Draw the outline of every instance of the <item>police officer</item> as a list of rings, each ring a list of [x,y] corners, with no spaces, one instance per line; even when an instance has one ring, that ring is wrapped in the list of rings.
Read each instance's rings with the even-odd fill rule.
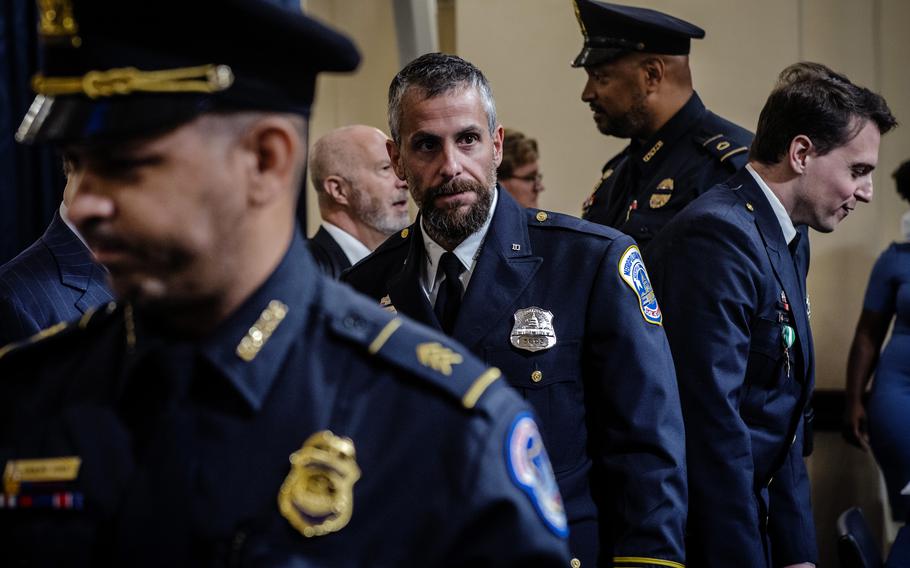
[[[386,308],[440,329],[504,372],[510,384],[537,410],[570,522],[570,547],[576,566],[681,566],[684,559],[682,539],[686,507],[683,429],[672,362],[661,324],[662,318],[635,242],[619,232],[570,217],[536,209],[524,209],[496,183],[495,173],[502,156],[503,129],[497,122],[490,86],[479,69],[458,57],[430,53],[407,64],[393,80],[389,90],[390,154],[396,173],[405,180],[420,210],[415,224],[388,240],[342,278]]]
[[[132,2],[127,11],[114,1],[39,2],[45,68],[33,82],[39,94],[18,133],[21,140],[60,143],[72,164],[77,188],[69,213],[109,273],[118,301],[69,324],[54,327],[0,355],[3,395],[0,399],[0,547],[3,565],[56,566],[567,566],[566,520],[542,439],[527,406],[500,380],[500,371],[486,367],[445,337],[395,317],[319,274],[293,218],[306,155],[305,130],[317,71],[354,69],[360,58],[350,40],[310,19],[257,0]]]
[[[803,262],[798,258],[800,238],[796,226],[803,224],[822,232],[830,232],[859,204],[872,198],[872,173],[877,163],[880,137],[896,124],[883,98],[819,64],[800,63],[785,69],[761,112],[748,166],[734,177],[696,200],[667,225],[648,250],[656,291],[664,309],[667,332],[676,366],[686,426],[690,509],[687,528],[687,555],[690,565],[754,567],[813,566],[817,557],[809,484],[802,455],[802,415],[813,388],[814,360]]]
[[[583,205],[583,219],[619,229],[632,236],[643,250],[667,222],[697,196],[729,177],[745,164],[752,133],[708,111],[693,88],[688,58],[691,38],[704,38],[704,30],[687,22],[653,10],[590,0],[575,0],[576,15],[584,38],[584,47],[571,65],[584,68],[588,77],[581,99],[591,107],[598,130],[604,135],[630,139],[630,145],[606,163],[593,193]]]

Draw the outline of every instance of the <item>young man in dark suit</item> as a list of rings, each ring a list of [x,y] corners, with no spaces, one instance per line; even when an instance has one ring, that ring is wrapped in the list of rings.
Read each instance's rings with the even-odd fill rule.
[[[813,389],[814,358],[806,286],[806,259],[801,257],[799,225],[830,233],[857,205],[872,198],[872,172],[877,164],[880,138],[896,124],[883,98],[819,64],[803,63],[785,68],[761,113],[748,165],[733,178],[707,192],[674,218],[651,244],[648,260],[654,277],[654,288],[664,308],[667,332],[676,366],[686,428],[690,509],[687,530],[687,557],[690,565],[702,567],[733,566],[755,568],[813,566],[817,557],[809,484],[803,457],[803,414]]]

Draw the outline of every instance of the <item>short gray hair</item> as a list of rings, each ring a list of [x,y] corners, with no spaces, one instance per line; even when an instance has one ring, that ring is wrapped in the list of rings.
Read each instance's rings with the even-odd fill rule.
[[[495,103],[489,82],[480,70],[468,61],[456,56],[439,53],[430,53],[421,56],[406,65],[394,78],[389,86],[388,107],[389,126],[392,138],[396,144],[400,144],[401,104],[405,94],[410,88],[418,88],[426,100],[461,88],[473,88],[479,93],[487,118],[489,131],[492,137],[497,124]]]

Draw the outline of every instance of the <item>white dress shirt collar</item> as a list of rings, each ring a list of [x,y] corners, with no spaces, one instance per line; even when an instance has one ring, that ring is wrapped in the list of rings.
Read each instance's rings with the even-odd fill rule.
[[[322,221],[322,225],[342,249],[352,266],[371,253],[370,249],[355,237],[337,226],[326,221]]]
[[[779,199],[756,171],[752,168],[750,164],[746,164],[746,168],[758,184],[771,206],[780,225],[785,241],[789,244],[796,237],[797,231],[785,208]]]

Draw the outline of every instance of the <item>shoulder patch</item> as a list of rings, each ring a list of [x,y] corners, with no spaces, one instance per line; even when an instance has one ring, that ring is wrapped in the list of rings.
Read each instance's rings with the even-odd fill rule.
[[[568,534],[568,527],[563,503],[541,434],[537,425],[529,413],[521,412],[514,420],[506,436],[505,447],[506,463],[512,480],[528,497],[546,526],[557,536],[565,538]]]
[[[721,163],[728,163],[735,168],[738,168],[745,164],[748,154],[749,147],[738,142],[732,138],[721,133],[710,136],[704,139],[695,139],[706,151]]]
[[[636,245],[630,245],[620,257],[618,266],[619,274],[622,279],[635,293],[638,299],[641,313],[646,322],[657,325],[662,325],[662,314],[646,270],[640,251]]]

